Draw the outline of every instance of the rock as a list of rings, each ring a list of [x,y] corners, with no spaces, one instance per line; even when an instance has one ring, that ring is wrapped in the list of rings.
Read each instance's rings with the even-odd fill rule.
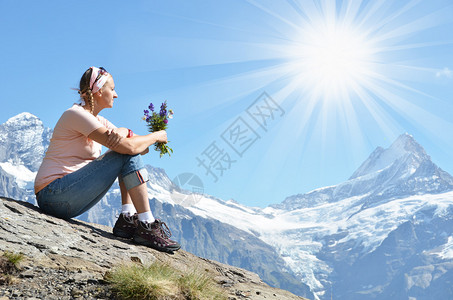
[[[34,273],[32,269],[28,270],[27,270],[21,273],[20,276],[22,278],[32,278],[34,277]]]
[[[12,290],[4,286],[0,286],[0,297],[15,299],[30,292],[29,298],[62,299],[80,298],[89,299],[112,299],[113,295],[104,281],[104,274],[116,265],[133,262],[147,264],[157,261],[163,262],[178,270],[197,270],[210,274],[226,291],[230,299],[267,299],[272,298],[281,300],[304,299],[286,291],[270,287],[261,280],[258,275],[249,271],[210,260],[201,258],[183,250],[170,254],[159,252],[152,249],[134,244],[130,241],[114,237],[110,227],[74,220],[66,221],[44,214],[36,207],[29,203],[0,197],[0,251],[22,252],[25,256],[24,270],[19,281]]]
[[[71,290],[71,296],[75,298],[81,297],[83,295],[83,291],[79,289],[75,288]]]

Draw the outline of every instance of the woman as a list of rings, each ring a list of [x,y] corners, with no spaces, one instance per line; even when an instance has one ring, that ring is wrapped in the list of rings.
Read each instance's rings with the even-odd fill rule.
[[[117,128],[98,113],[105,108],[111,108],[117,95],[113,78],[104,68],[91,67],[83,75],[80,81],[79,92],[81,99],[80,104],[75,104],[63,113],[56,125],[47,151],[35,180],[35,191],[39,207],[46,213],[65,219],[73,218],[85,212],[95,205],[106,193],[118,177],[122,200],[122,212],[115,224],[113,231],[114,235],[125,238],[131,238],[136,242],[166,252],[172,252],[181,248],[178,243],[169,239],[170,235],[167,225],[154,217],[150,210],[146,184],[148,176],[140,155],[148,153],[148,147],[157,142],[167,142],[167,136],[165,131],[154,132],[144,136],[135,135],[129,128]],[[100,157],[102,145],[111,150]]]

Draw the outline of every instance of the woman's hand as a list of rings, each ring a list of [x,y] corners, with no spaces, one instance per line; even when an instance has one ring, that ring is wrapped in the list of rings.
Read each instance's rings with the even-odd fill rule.
[[[154,132],[156,140],[156,142],[165,143],[169,142],[168,141],[167,138],[167,134],[165,130],[162,130]]]
[[[118,146],[122,139],[124,138],[121,134],[118,129],[108,129],[107,132],[108,138],[106,144],[106,145],[109,149],[113,149]]]

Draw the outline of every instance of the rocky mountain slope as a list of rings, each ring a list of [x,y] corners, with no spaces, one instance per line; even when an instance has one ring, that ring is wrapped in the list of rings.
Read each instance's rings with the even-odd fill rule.
[[[103,279],[105,273],[118,264],[134,262],[148,264],[154,261],[160,261],[180,270],[193,270],[206,273],[215,278],[216,282],[224,288],[230,299],[278,299],[282,300],[303,299],[288,292],[268,286],[254,273],[214,261],[200,258],[188,252],[181,250],[172,255],[134,244],[126,240],[114,238],[110,227],[74,220],[66,221],[43,214],[38,208],[28,203],[0,197],[0,251],[21,252],[27,257],[22,267],[24,271],[12,285],[0,286],[0,297],[5,296],[12,299],[20,299],[31,297],[46,299],[76,298],[81,297],[93,299],[108,299],[113,296]]]
[[[168,194],[156,193],[156,185],[148,182],[149,190],[150,206],[154,215],[164,220],[169,226],[175,239],[181,243],[183,249],[202,257],[215,260],[255,272],[267,283],[275,287],[284,289],[311,299],[313,295],[307,286],[297,279],[274,248],[253,234],[231,225],[229,221],[225,220],[220,221],[210,217],[197,215],[187,208],[171,202],[172,198]],[[115,184],[101,202],[88,212],[82,215],[77,219],[112,226],[120,211],[120,202],[119,187]],[[168,178],[165,173],[161,171],[163,178]],[[148,170],[152,171],[149,165]]]
[[[204,258],[212,259],[246,269],[257,273],[267,283],[275,287],[289,290],[296,294],[308,297],[312,296],[309,287],[299,281],[292,273],[275,249],[253,235],[228,224],[213,219],[197,216],[181,205],[175,204],[172,199],[183,196],[190,192],[181,190],[171,182],[164,170],[147,165],[151,179],[148,183],[149,196],[153,213],[166,221],[172,230],[175,239],[179,241],[184,249]],[[23,113],[10,119],[4,124],[0,125],[0,133],[3,143],[0,148],[3,160],[0,161],[0,196],[23,200],[36,204],[33,189],[33,180],[40,162],[44,155],[44,150],[48,145],[51,130],[45,128],[42,123],[37,117],[27,113]],[[116,182],[106,196],[92,209],[77,219],[112,227],[121,209],[121,204],[118,184]],[[7,136],[26,136],[27,142],[22,139],[17,141]]]

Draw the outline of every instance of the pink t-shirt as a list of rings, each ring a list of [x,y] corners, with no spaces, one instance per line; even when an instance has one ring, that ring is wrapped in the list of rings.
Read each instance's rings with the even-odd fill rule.
[[[95,116],[85,110],[79,104],[75,104],[64,112],[55,127],[48,149],[35,179],[35,193],[37,193],[50,183],[56,179],[61,178],[68,174],[78,170],[100,156],[102,149],[102,145],[86,137],[95,130],[103,126],[110,129],[116,128],[111,122],[100,116]]]

